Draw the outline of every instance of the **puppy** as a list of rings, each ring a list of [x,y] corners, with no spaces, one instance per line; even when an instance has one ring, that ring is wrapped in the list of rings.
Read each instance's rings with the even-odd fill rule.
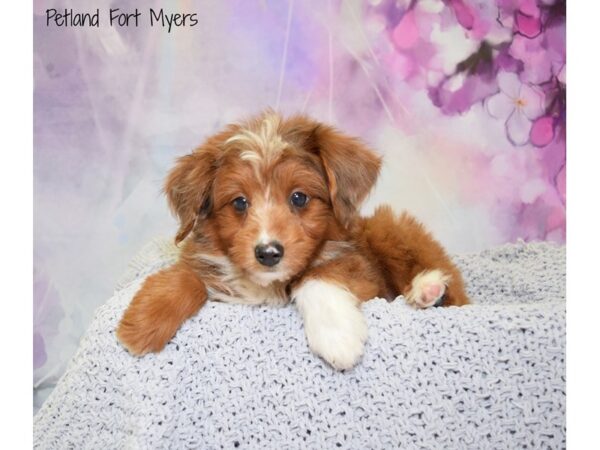
[[[405,213],[395,216],[388,206],[379,207],[371,217],[359,217],[358,209],[376,181],[381,165],[380,157],[358,140],[304,116],[284,118],[269,110],[250,120],[229,126],[223,131],[211,137],[191,154],[180,158],[166,180],[165,190],[170,206],[180,223],[175,242],[183,247],[177,263],[147,278],[127,309],[117,328],[117,338],[134,355],[160,351],[174,335],[183,322],[198,312],[207,299],[234,303],[280,305],[294,301],[303,319],[308,343],[312,351],[339,370],[353,367],[361,357],[367,336],[367,326],[361,310],[361,303],[376,296],[391,300],[402,293],[407,302],[419,308],[468,304],[461,275],[444,250],[417,220]]]

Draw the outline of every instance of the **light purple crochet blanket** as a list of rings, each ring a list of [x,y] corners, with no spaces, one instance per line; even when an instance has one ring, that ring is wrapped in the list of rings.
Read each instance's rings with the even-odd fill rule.
[[[43,449],[76,448],[385,448],[565,448],[565,247],[544,243],[507,245],[475,254],[456,256],[475,304],[461,308],[437,308],[416,311],[406,305],[402,297],[390,303],[378,298],[363,305],[369,328],[369,337],[361,363],[351,371],[337,372],[308,350],[300,318],[293,306],[270,308],[211,303],[184,325],[163,352],[139,358],[129,355],[117,342],[113,331],[122,313],[146,275],[172,262],[176,255],[171,245],[158,241],[150,244],[132,264],[129,273],[112,298],[100,308],[63,377],[34,419],[34,446]]]

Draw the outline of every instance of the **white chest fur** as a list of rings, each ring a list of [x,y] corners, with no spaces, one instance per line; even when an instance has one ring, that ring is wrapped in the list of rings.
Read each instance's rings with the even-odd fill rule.
[[[290,301],[285,291],[285,287],[276,282],[266,286],[262,286],[254,283],[246,278],[233,279],[230,287],[232,293],[227,293],[209,288],[209,299],[232,303],[254,305],[284,305]]]
[[[281,282],[275,281],[266,285],[262,285],[255,282],[242,272],[233,266],[227,257],[202,254],[197,256],[198,260],[210,266],[212,275],[209,279],[205,279],[210,300],[220,301],[230,303],[253,305],[283,305],[289,303],[289,298],[286,292],[286,284]],[[214,276],[215,271],[220,275]]]

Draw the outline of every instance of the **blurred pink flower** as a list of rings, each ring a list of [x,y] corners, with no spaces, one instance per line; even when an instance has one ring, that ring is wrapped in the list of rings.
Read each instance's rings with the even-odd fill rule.
[[[445,2],[448,6],[452,8],[456,16],[458,22],[464,29],[470,30],[473,28],[475,21],[475,15],[472,7],[464,2],[463,0],[446,0]]]
[[[509,51],[513,57],[522,61],[524,65],[524,69],[521,79],[532,83],[539,84],[547,81],[554,75],[558,75],[566,60],[564,2],[553,6],[540,6],[533,5],[529,7],[519,6],[519,10],[514,13],[515,22],[514,27],[516,32]]]
[[[415,46],[419,39],[420,38],[419,33],[415,19],[415,14],[414,10],[407,11],[394,29],[392,33],[392,40],[399,50],[407,50]]]
[[[457,23],[468,32],[469,38],[477,41],[488,40],[492,43],[497,43],[500,35],[505,35],[505,32],[501,32],[503,24],[498,22],[499,9],[494,2],[487,0],[442,0],[454,17],[450,24]],[[445,14],[444,10],[441,14]]]
[[[469,110],[473,104],[480,102],[494,93],[498,89],[494,80],[485,75],[476,74],[467,76],[460,73],[451,77],[444,79],[438,86],[429,88],[428,94],[433,104],[440,108],[443,113],[448,115],[461,114]]]
[[[488,98],[486,102],[486,107],[490,115],[494,117],[505,121],[505,126],[508,139],[515,145],[523,145],[528,142],[532,124],[531,122],[541,116],[544,112],[543,105],[543,93],[537,89],[527,84],[521,83],[516,73],[500,72],[497,77],[500,90],[497,94]]]
[[[518,11],[515,16],[515,22],[517,31],[528,38],[532,38],[539,35],[541,32],[541,24],[540,17],[531,16],[526,14],[521,11]]]
[[[535,0],[519,0],[518,5],[519,12],[526,15],[531,17],[535,17],[539,18],[540,13],[539,8]]]
[[[566,164],[564,164],[561,169],[557,175],[555,179],[555,183],[557,191],[563,204],[566,204]]]
[[[524,68],[522,76],[522,80],[532,83],[539,84],[547,81],[554,75],[558,75],[565,64],[566,60],[564,42],[564,25],[552,27],[534,38],[530,38],[520,34],[516,34],[510,46],[509,51],[511,56],[523,62]]]
[[[535,120],[531,128],[530,135],[530,139],[532,144],[539,147],[543,147],[549,144],[553,140],[554,136],[554,119],[549,116],[543,116]]]
[[[388,67],[392,70],[393,76],[410,84],[413,88],[418,89],[425,87],[428,73],[431,69],[432,60],[438,50],[431,40],[431,33],[433,29],[440,21],[439,15],[430,12],[417,2],[415,6],[405,11],[398,21],[390,30],[389,37],[395,51],[389,52],[382,57]]]
[[[526,15],[535,17],[539,17],[540,13],[539,7],[536,0],[496,0],[495,2],[501,15],[506,17],[514,15],[519,11]]]

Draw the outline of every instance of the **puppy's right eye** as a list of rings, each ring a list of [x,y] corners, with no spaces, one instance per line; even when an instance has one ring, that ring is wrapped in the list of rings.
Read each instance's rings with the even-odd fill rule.
[[[246,198],[244,197],[236,197],[232,202],[232,204],[235,210],[239,212],[244,212],[248,207],[248,202]]]
[[[294,206],[298,208],[303,208],[308,203],[309,197],[305,194],[301,192],[295,192],[291,195],[290,199],[290,203]]]

